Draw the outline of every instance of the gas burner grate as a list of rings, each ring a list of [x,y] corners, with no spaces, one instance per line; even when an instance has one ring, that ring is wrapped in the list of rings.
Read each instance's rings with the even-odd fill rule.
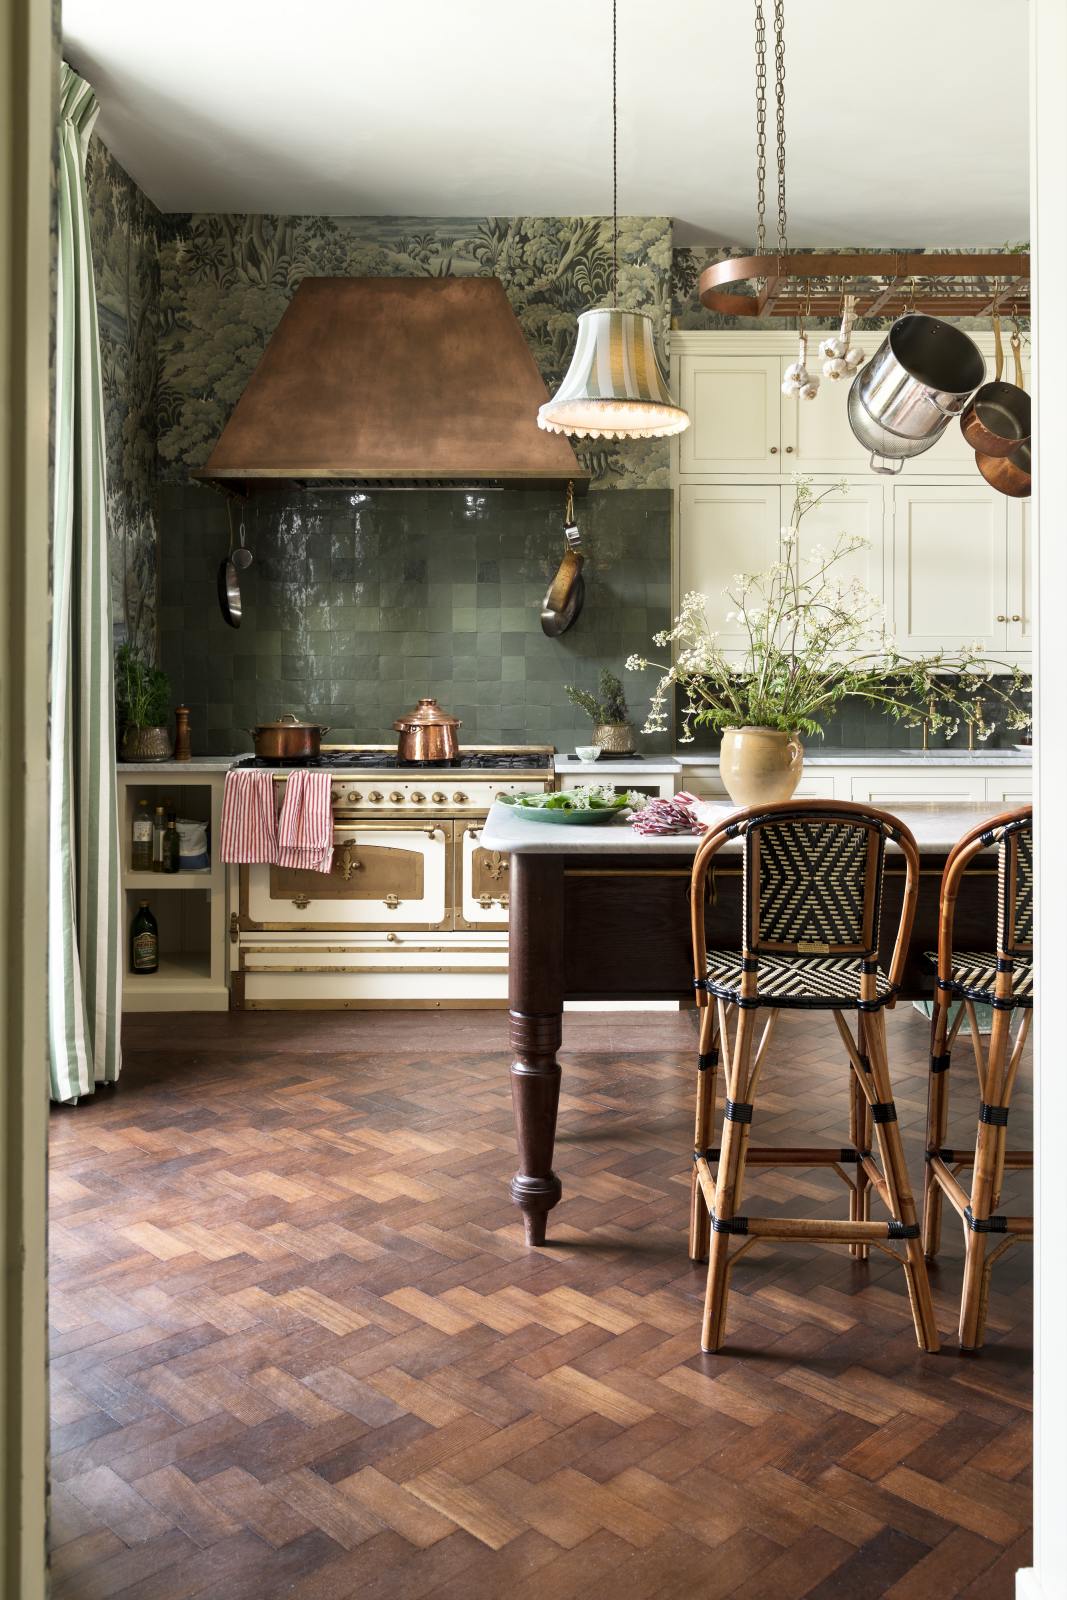
[[[397,757],[394,750],[340,750],[324,752],[313,760],[297,762],[250,756],[235,762],[237,766],[258,768],[307,766],[347,772],[366,770],[387,770],[401,772],[440,771],[489,772],[528,771],[550,771],[552,762],[552,755],[544,751],[487,751],[462,753],[454,760],[442,762],[403,761]]]

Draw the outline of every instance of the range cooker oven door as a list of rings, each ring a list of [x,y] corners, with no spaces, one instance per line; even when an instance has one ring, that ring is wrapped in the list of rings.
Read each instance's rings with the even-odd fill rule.
[[[460,929],[506,929],[509,915],[509,860],[507,855],[485,849],[481,843],[482,820],[456,823],[455,876],[456,927]]]
[[[329,874],[264,865],[241,868],[241,927],[252,930],[313,928],[322,929],[439,929],[452,927],[452,903],[449,891],[452,879],[453,827],[451,821],[384,820],[380,822],[335,822],[333,863]]]

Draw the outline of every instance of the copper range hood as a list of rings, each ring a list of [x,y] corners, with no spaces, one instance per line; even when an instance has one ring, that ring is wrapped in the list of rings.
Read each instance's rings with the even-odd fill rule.
[[[293,483],[309,489],[496,488],[588,487],[588,479],[566,438],[540,431],[535,418],[548,393],[499,280],[491,277],[424,279],[311,277],[300,283],[205,466],[192,473],[196,479],[241,493]]]

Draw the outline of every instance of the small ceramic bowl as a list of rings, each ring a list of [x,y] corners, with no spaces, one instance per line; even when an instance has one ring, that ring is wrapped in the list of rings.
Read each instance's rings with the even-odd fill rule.
[[[591,762],[597,760],[600,753],[599,747],[589,745],[587,746],[576,746],[575,751],[577,758],[583,762]]]

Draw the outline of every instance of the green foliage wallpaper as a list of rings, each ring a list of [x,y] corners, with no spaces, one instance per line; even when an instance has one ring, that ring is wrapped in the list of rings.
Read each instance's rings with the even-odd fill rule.
[[[158,236],[160,213],[97,137],[89,145],[86,174],[100,339],[107,460],[107,498],[115,642],[127,640],[154,656],[156,650],[158,549],[156,504],[156,427],[159,290]]]
[[[161,218],[158,440],[160,474],[167,482],[185,482],[189,469],[204,463],[298,283],[306,276],[443,276],[494,275],[500,278],[551,393],[564,374],[574,345],[577,313],[610,298],[611,218],[415,218],[172,214]],[[620,218],[619,297],[623,305],[652,314],[662,352],[670,318],[671,224],[667,217]],[[669,447],[659,440],[624,444],[589,441],[579,452],[592,471],[596,488],[663,488],[669,486]]]

